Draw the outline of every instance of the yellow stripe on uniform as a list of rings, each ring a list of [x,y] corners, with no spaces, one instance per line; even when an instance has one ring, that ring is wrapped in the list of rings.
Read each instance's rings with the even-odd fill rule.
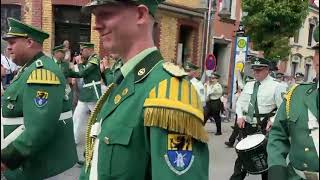
[[[178,79],[174,77],[172,77],[170,81],[170,90],[169,99],[173,100],[177,100],[178,99],[179,91],[179,83],[180,83]]]
[[[181,101],[186,104],[190,104],[189,101],[190,94],[189,93],[189,85],[188,81],[184,80],[183,79],[181,86],[182,86],[181,89]]]
[[[198,95],[196,90],[193,85],[192,87],[191,85],[191,103],[192,107],[197,108],[199,108],[198,97]]]
[[[156,98],[156,89],[154,88],[150,91],[149,96],[149,98]]]
[[[46,76],[47,73],[45,69],[41,69],[42,79],[47,79],[47,74]]]
[[[158,98],[166,98],[167,86],[167,80],[163,80],[163,81],[159,83],[158,92]]]
[[[34,70],[33,70],[29,77],[27,81],[28,84],[60,84],[60,81],[58,77],[52,72],[48,70],[44,69],[36,69]]]
[[[36,79],[36,71],[33,71],[31,75],[31,79]],[[30,77],[29,76],[29,78],[30,78]]]
[[[41,69],[37,69],[36,74],[36,79],[41,79]]]
[[[52,73],[47,73],[47,78],[48,80],[52,80]]]
[[[99,65],[98,59],[96,58],[92,58],[89,62],[93,64]]]

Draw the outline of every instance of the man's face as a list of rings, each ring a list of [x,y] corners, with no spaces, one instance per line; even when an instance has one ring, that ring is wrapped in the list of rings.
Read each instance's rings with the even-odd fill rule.
[[[253,71],[254,78],[258,81],[262,81],[268,76],[269,72],[269,68],[265,67],[260,67],[262,68],[254,68]]]
[[[62,61],[63,60],[65,56],[64,52],[60,51],[56,51],[54,54],[55,59],[59,60],[57,61]]]
[[[91,48],[81,48],[80,51],[82,55],[83,59],[84,57],[85,59],[90,57],[92,50]]]
[[[69,47],[69,41],[65,40],[63,43],[64,47],[68,49]]]
[[[96,18],[96,24],[95,29],[100,33],[100,38],[103,42],[103,47],[108,51],[116,53],[122,52],[126,45],[132,43],[133,39],[137,32],[137,27],[136,20],[138,15],[136,12],[137,7],[133,6],[117,5],[107,5],[103,6],[99,6],[92,11]]]
[[[27,60],[26,55],[30,46],[30,40],[26,39],[28,38],[22,38],[19,37],[15,38],[9,38],[7,41],[7,50],[10,57],[14,63],[20,66],[23,66],[28,59]]]
[[[219,81],[218,80],[216,77],[210,77],[210,79],[209,79],[211,83],[215,83]]]

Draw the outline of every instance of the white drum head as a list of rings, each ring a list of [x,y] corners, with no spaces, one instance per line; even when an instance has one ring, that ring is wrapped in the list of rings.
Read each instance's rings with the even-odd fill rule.
[[[239,150],[246,150],[254,147],[261,143],[265,138],[266,137],[262,134],[256,134],[254,135],[250,135],[245,138],[239,142],[236,146],[236,149]]]

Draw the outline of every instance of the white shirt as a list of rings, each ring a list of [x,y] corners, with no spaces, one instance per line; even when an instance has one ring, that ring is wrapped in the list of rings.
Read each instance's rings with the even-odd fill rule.
[[[209,84],[211,83],[205,84],[206,96],[206,100],[216,100],[220,98],[223,94],[223,89],[220,83],[218,82],[215,84]]]
[[[1,55],[1,65],[7,70],[6,74],[9,74],[17,70],[18,70],[19,67],[9,58],[8,58],[2,54]]]
[[[205,104],[205,93],[204,86],[201,81],[197,80],[196,78],[192,78],[190,81],[195,88],[199,96],[201,101],[203,104],[204,106]]]
[[[285,91],[285,90],[281,84],[268,75],[261,83],[258,90],[257,99],[259,114],[265,114],[269,113],[277,107],[279,108],[282,102],[282,95]],[[246,119],[243,112],[247,113],[251,97],[253,93],[253,92],[255,81],[250,81],[252,82],[249,82],[245,85],[243,90],[239,97],[238,101],[236,103],[236,112],[239,118],[244,118]]]

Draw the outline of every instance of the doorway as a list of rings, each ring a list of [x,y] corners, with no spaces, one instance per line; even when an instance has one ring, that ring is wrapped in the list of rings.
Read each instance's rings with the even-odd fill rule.
[[[84,15],[84,14],[80,12],[82,7],[78,6],[77,6],[55,5],[57,6],[54,6],[54,14],[55,20],[54,18],[55,26],[55,46],[58,45],[62,44],[64,40],[68,40],[70,44],[71,54],[73,57],[75,53],[79,54],[79,42],[90,42],[91,28],[91,16],[89,15]]]

